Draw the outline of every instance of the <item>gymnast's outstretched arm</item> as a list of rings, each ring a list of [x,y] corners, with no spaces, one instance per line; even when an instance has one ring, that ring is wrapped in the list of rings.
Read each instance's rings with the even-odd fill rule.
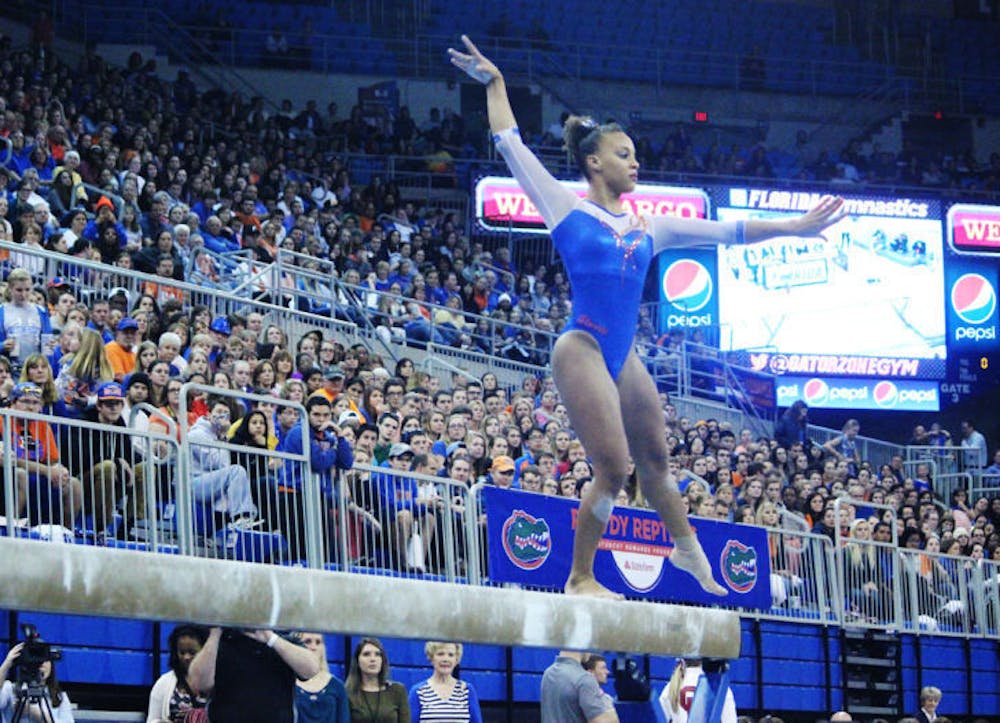
[[[462,35],[462,39],[468,52],[463,53],[449,47],[449,54],[452,64],[486,86],[488,119],[498,149],[503,156],[514,176],[539,211],[547,227],[552,230],[579,202],[577,195],[557,181],[527,147],[521,138],[507,94],[504,79],[498,68],[480,52],[467,36]]]
[[[734,244],[753,243],[781,236],[805,237],[818,235],[821,231],[843,218],[843,198],[824,195],[815,207],[805,214],[795,217],[775,219],[757,219],[745,221],[723,222],[662,216],[653,217],[654,253],[668,248],[718,244]]]

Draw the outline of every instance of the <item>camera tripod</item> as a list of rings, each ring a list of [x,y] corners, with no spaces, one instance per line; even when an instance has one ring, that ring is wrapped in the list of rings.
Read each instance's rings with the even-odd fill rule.
[[[17,701],[10,723],[18,723],[23,720],[30,721],[30,706],[37,705],[42,715],[42,721],[49,723],[55,721],[54,715],[50,701],[46,694],[45,683],[37,681],[18,681],[15,685],[15,693]]]

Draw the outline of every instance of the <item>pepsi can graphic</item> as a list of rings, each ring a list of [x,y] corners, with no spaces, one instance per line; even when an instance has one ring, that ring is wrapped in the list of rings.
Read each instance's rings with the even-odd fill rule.
[[[998,349],[997,329],[998,323],[998,292],[996,268],[987,265],[958,262],[949,265],[947,276],[947,294],[946,298],[949,342],[952,348],[980,353]]]
[[[659,254],[660,286],[661,299],[666,312],[661,319],[666,328],[700,328],[718,325],[717,256],[714,250],[687,250],[667,251]]]

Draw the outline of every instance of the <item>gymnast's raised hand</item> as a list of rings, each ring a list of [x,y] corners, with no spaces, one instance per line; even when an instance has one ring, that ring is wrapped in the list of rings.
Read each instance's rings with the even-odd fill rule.
[[[447,49],[452,64],[466,73],[471,77],[484,85],[488,85],[492,80],[503,77],[496,65],[486,58],[469,38],[463,34],[461,38],[468,52],[464,53],[451,48]]]

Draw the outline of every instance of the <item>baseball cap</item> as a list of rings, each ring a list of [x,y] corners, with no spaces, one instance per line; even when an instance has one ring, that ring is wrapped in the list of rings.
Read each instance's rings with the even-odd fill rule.
[[[413,455],[413,450],[409,445],[404,443],[395,443],[390,447],[389,458],[396,458],[408,454]]]
[[[953,536],[956,538],[963,536],[969,537],[970,533],[965,527],[957,527],[954,529]]]
[[[344,378],[345,374],[339,366],[334,365],[326,369],[323,375],[326,379]]]
[[[62,277],[55,277],[47,283],[47,288],[71,287],[71,284],[67,280]]]
[[[13,387],[9,395],[11,400],[14,401],[26,396],[36,396],[40,398],[42,395],[42,389],[38,385],[31,382],[20,382]]]
[[[512,301],[511,296],[506,293],[501,293],[498,297],[497,303],[499,304],[505,301],[509,303]]]
[[[231,334],[231,327],[227,318],[223,316],[214,318],[210,325],[210,330],[227,336]]]
[[[513,459],[508,456],[502,455],[494,458],[491,470],[501,472],[513,471],[515,467]]]
[[[346,410],[339,416],[338,421],[338,425],[342,425],[349,422],[353,421],[360,422],[361,418],[359,414],[353,410]]]
[[[99,401],[104,400],[124,400],[124,393],[121,385],[116,382],[105,382],[98,387],[97,392],[97,397]]]
[[[103,207],[107,207],[113,211],[115,210],[114,203],[106,196],[101,196],[99,200],[95,203],[95,212],[100,210]]]
[[[457,441],[449,444],[446,449],[446,457],[449,458],[456,452],[460,449],[467,449],[467,445],[462,441]]]
[[[126,317],[121,319],[116,327],[118,331],[131,330],[138,330],[139,326],[137,321],[129,317]]]

